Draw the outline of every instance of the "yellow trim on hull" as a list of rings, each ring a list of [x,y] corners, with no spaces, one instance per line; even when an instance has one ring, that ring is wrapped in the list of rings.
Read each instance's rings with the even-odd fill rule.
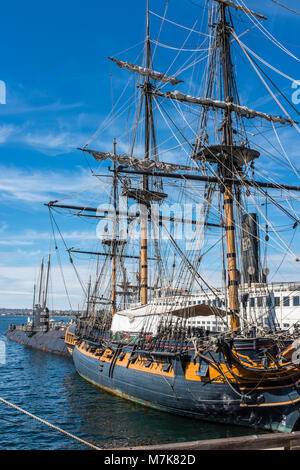
[[[300,401],[300,398],[298,398],[298,399],[285,402],[271,403],[253,404],[240,404],[241,407],[262,407],[279,406],[283,406],[292,404],[296,403]]]

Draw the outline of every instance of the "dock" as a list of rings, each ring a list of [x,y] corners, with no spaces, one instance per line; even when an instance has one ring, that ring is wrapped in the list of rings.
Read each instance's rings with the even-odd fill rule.
[[[126,450],[142,450],[146,451],[157,450],[175,450],[178,452],[188,450],[194,451],[209,450],[265,450],[300,450],[300,431],[294,431],[296,432],[284,433],[276,433],[252,435],[226,438],[202,440],[187,442],[178,442],[176,443],[126,448]]]

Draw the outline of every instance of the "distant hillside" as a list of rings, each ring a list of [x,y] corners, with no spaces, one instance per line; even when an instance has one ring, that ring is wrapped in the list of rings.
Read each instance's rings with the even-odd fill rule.
[[[6,308],[0,308],[0,315],[27,316],[33,315],[32,314],[32,309],[26,309]],[[56,311],[50,311],[50,316],[70,316],[74,317],[74,316],[78,315],[78,311],[77,311],[76,311],[54,310]]]

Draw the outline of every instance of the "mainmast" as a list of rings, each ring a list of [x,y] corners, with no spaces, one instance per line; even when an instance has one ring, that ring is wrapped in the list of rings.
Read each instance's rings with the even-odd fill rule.
[[[151,87],[149,74],[151,63],[150,64],[151,54],[150,36],[149,13],[149,0],[147,0],[147,10],[146,19],[147,23],[146,28],[146,65],[148,73],[147,73],[143,88],[143,92],[145,97],[145,159],[149,159],[150,143],[150,111],[151,107],[150,103],[151,97]],[[141,240],[140,253],[141,275],[141,289],[140,293],[141,297],[141,304],[144,305],[148,303],[148,244],[147,240],[148,236],[148,221],[147,206],[143,205],[143,208],[141,216]],[[148,176],[144,175],[142,181],[142,187],[145,192],[149,190],[149,183]]]
[[[239,330],[240,325],[238,313],[239,312],[238,291],[238,276],[236,250],[235,235],[234,201],[233,188],[232,184],[224,183],[224,219],[226,238],[227,264],[228,280],[228,289],[229,305],[231,312],[231,329],[233,332]],[[232,102],[232,66],[230,48],[230,29],[226,19],[226,10],[227,6],[223,3],[220,3],[219,8],[220,21],[218,27],[220,50],[220,55],[222,66],[224,97],[224,102]],[[232,133],[233,135],[231,111],[228,107],[224,112],[224,120],[222,128],[222,145],[232,147],[233,143]],[[225,163],[218,164],[221,178],[231,178],[234,166],[233,157],[228,159]]]
[[[112,305],[112,318],[116,311],[116,265],[117,243],[117,173],[116,160],[115,158],[113,169],[113,195],[114,213],[115,211],[114,218],[113,234],[112,247],[112,299],[111,297]],[[114,140],[113,146],[114,148],[114,156],[116,156],[116,149],[117,143],[115,138]]]

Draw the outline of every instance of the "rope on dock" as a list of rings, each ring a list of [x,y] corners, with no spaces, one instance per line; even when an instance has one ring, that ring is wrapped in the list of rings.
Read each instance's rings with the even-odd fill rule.
[[[91,443],[80,438],[66,431],[59,427],[52,424],[47,421],[42,419],[37,416],[32,414],[16,405],[0,397],[0,401],[8,406],[9,406],[30,417],[40,422],[45,425],[50,427],[69,437],[70,438],[75,440],[95,450],[102,450],[100,447],[96,446]]]

